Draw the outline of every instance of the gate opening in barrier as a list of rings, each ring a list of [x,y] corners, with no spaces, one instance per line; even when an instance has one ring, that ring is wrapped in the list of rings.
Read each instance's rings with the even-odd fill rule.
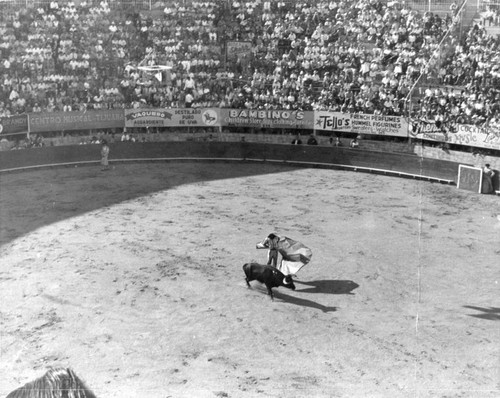
[[[481,193],[482,189],[482,183],[483,171],[481,168],[463,165],[459,165],[457,188],[472,191],[472,192]]]

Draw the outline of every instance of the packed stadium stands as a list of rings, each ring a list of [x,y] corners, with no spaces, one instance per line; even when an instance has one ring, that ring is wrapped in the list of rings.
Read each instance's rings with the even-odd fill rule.
[[[404,3],[369,0],[296,2],[272,1],[196,1],[168,2],[160,11],[144,13],[131,9],[114,9],[105,1],[50,2],[38,7],[22,7],[2,16],[0,22],[0,37],[2,88],[0,95],[0,117],[27,112],[150,107],[226,107],[280,109],[324,110],[401,115],[406,112],[408,95],[423,71],[427,81],[437,85],[418,90],[415,111],[444,120],[451,117],[470,123],[497,122],[500,83],[498,65],[499,39],[486,35],[484,27],[475,24],[464,33],[452,9],[444,16],[414,10]],[[442,39],[448,31],[448,40],[443,47]]]

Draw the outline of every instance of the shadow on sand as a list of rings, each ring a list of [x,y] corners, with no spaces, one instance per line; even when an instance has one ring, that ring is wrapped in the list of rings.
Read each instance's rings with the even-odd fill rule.
[[[326,313],[331,312],[336,312],[338,307],[333,307],[325,306],[316,302],[310,300],[304,299],[297,297],[291,296],[278,291],[274,290],[274,294],[275,298],[282,300],[287,303],[311,308],[318,309]]]
[[[487,320],[500,320],[500,308],[494,307],[487,308],[472,306],[464,306],[464,308],[466,308],[482,312],[483,313],[475,314],[469,314],[469,316]]]
[[[306,293],[312,293],[335,294],[355,294],[351,292],[360,286],[358,284],[350,280],[321,280],[304,282],[297,280],[293,280],[297,287],[297,292]],[[302,285],[309,286],[300,290],[298,284]]]
[[[116,164],[116,168],[102,173],[99,165],[84,167],[61,167],[13,173],[0,174],[0,218],[0,246],[47,225],[103,208],[107,208],[116,204],[189,184],[195,184],[218,180],[226,180],[285,172],[293,168],[268,164],[249,165],[245,164],[228,164],[224,162],[214,162],[209,164],[201,162],[174,163],[165,164],[147,163]]]

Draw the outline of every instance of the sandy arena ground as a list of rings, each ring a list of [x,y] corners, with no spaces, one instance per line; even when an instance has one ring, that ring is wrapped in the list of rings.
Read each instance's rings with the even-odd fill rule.
[[[72,367],[100,397],[118,398],[215,397],[343,397],[500,398],[500,198],[475,194],[444,185],[343,171],[292,168],[263,164],[198,163],[118,164],[115,169],[102,173],[98,166],[43,170],[0,175],[0,334],[0,396],[42,375],[50,365]],[[272,302],[261,284],[253,282],[253,289],[247,289],[241,265],[252,260],[265,262],[267,253],[254,245],[272,231],[303,242],[313,250],[313,260],[298,273],[297,290],[275,289],[276,299]]]

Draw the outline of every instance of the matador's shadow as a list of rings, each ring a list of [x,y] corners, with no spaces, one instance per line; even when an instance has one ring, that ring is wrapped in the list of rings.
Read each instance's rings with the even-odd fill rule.
[[[360,286],[358,284],[350,280],[323,280],[309,281],[307,282],[294,279],[294,283],[296,284],[297,288],[296,292],[307,293],[312,293],[335,294],[347,294],[352,295],[354,290]],[[309,286],[300,290],[298,284],[302,285]]]
[[[287,303],[310,308],[319,309],[325,313],[332,312],[336,312],[338,307],[325,306],[319,303],[309,300],[294,296],[288,295],[279,290],[274,292],[275,297],[282,300]]]
[[[469,316],[482,319],[489,320],[493,320],[500,321],[500,308],[496,307],[488,307],[490,308],[473,306],[466,305],[464,308],[472,309],[481,312],[477,314],[469,314]]]

